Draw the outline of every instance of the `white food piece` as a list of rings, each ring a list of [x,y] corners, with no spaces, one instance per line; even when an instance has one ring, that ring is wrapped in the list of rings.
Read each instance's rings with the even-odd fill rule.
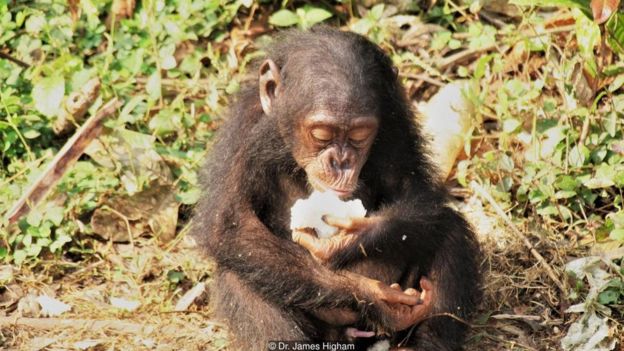
[[[363,205],[361,200],[357,199],[348,201],[342,201],[334,192],[322,192],[314,191],[308,199],[301,199],[297,200],[291,209],[291,221],[290,230],[296,229],[311,228],[315,230],[318,238],[327,238],[337,233],[338,229],[325,223],[321,218],[325,215],[330,215],[335,217],[348,218],[362,218],[366,216],[366,210]]]
[[[130,300],[122,298],[112,297],[110,299],[111,305],[119,309],[122,309],[130,312],[136,310],[139,306],[140,308],[140,302],[135,300]]]
[[[44,316],[55,317],[60,315],[70,310],[71,310],[71,305],[66,304],[61,301],[46,295],[41,295],[36,298],[36,300],[41,307],[41,312]]]

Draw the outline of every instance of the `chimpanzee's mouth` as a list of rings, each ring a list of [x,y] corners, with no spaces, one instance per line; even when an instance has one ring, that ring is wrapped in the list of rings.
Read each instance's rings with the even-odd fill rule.
[[[338,195],[339,197],[344,198],[349,197],[353,192],[353,190],[346,190],[340,189],[328,188],[328,191],[331,191]]]
[[[309,183],[312,187],[314,189],[321,192],[325,192],[329,191],[335,194],[343,200],[349,198],[353,193],[356,189],[345,189],[335,188],[327,185],[323,182],[319,180],[309,176]]]

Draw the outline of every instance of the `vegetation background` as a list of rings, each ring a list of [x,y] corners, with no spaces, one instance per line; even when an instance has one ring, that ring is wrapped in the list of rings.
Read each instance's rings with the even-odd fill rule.
[[[461,209],[474,225],[485,250],[486,294],[466,349],[493,350],[607,350],[622,349],[624,314],[624,130],[624,18],[619,0],[463,0],[381,1],[123,0],[0,0],[0,331],[0,348],[37,350],[228,349],[227,332],[219,322],[210,319],[206,290],[210,288],[211,263],[200,258],[187,234],[193,205],[198,200],[197,172],[227,104],[249,76],[247,68],[274,32],[287,27],[307,28],[321,22],[364,34],[391,54],[416,109],[439,111],[424,103],[449,83],[461,81],[461,120],[469,122],[461,134],[461,152],[447,181]],[[96,122],[95,113],[115,97],[119,103],[109,108]],[[20,198],[35,208],[16,217]]]

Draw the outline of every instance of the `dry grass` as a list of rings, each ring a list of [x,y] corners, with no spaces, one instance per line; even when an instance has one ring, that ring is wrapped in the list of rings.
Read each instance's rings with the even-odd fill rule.
[[[18,350],[79,350],[77,342],[94,341],[90,350],[227,350],[227,333],[222,325],[210,319],[206,294],[199,297],[187,312],[174,312],[174,306],[183,294],[199,281],[207,281],[210,287],[211,263],[201,257],[194,247],[194,243],[183,234],[167,247],[159,247],[155,241],[146,239],[135,241],[133,245],[115,245],[103,244],[95,249],[102,258],[70,265],[65,262],[47,262],[39,264],[36,271],[25,268],[16,273],[10,288],[19,287],[22,300],[33,299],[28,294],[53,296],[73,307],[59,318],[68,320],[65,325],[54,321],[33,327],[13,324],[20,313],[25,317],[40,317],[35,310],[30,310],[21,303],[4,304],[3,314],[11,317],[13,322],[2,324],[0,345],[3,349]],[[467,345],[467,350],[541,350],[558,349],[559,341],[571,320],[561,312],[568,306],[556,287],[519,238],[509,232],[502,221],[493,214],[489,214],[475,195],[458,205],[478,232],[484,253],[485,297],[480,314],[473,323],[473,331]],[[539,234],[529,236],[555,270],[573,253],[562,246],[555,246],[554,240],[539,240]],[[110,305],[110,297],[120,297],[140,302],[140,308],[131,312],[121,310]],[[178,284],[173,283],[166,277],[171,270],[184,272],[185,278]]]
[[[59,318],[67,319],[67,325],[44,319],[35,327],[3,322],[0,337],[0,348],[20,350],[79,350],[77,342],[94,340],[93,350],[217,350],[226,349],[227,335],[222,325],[211,320],[207,308],[207,293],[200,296],[187,312],[175,312],[174,307],[180,297],[198,281],[210,282],[211,262],[200,258],[189,239],[183,238],[168,248],[159,248],[153,240],[137,240],[133,245],[104,245],[98,249],[104,258],[74,266],[68,266],[60,262],[47,262],[35,272],[25,268],[16,275],[11,287],[20,287],[23,300],[33,299],[28,294],[53,296],[73,307]],[[25,317],[39,317],[37,311],[25,308],[23,302],[8,307],[3,313],[14,319],[21,314]],[[119,297],[140,302],[140,308],[131,312],[118,309],[111,305],[110,297]],[[178,284],[172,283],[166,274],[172,270],[184,272],[185,278]],[[23,319],[16,322],[32,325],[36,319]],[[102,321],[113,321],[103,326]]]

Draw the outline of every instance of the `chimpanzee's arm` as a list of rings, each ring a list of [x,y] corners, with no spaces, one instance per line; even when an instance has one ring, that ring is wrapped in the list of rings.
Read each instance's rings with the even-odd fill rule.
[[[392,303],[401,302],[412,305],[417,303],[417,297],[409,296],[391,289],[373,285],[369,287],[371,280],[348,272],[336,273],[321,265],[310,256],[305,249],[291,241],[273,235],[252,211],[237,211],[237,220],[227,221],[229,228],[213,237],[214,241],[209,249],[220,267],[236,274],[253,289],[266,299],[284,305],[311,311],[320,308],[330,308],[345,307],[359,310],[373,319],[379,320],[383,318],[379,299]]]
[[[420,208],[407,201],[398,201],[376,212],[371,213],[370,216],[377,219],[374,224],[357,235],[355,239],[348,244],[332,254],[328,261],[329,265],[334,269],[343,267],[352,262],[366,258],[383,257],[386,261],[395,259],[410,265],[429,266],[446,239],[453,237],[463,237],[471,234],[463,218],[452,209],[443,204]]]

